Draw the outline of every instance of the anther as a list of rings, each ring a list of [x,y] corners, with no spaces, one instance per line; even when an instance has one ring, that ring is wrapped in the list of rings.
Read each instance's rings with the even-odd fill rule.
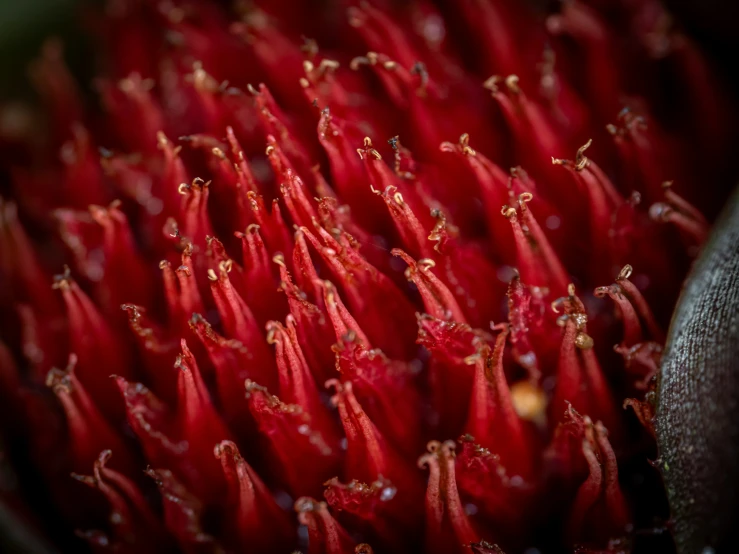
[[[618,275],[617,280],[622,280],[627,279],[631,276],[633,269],[629,264],[626,264],[621,270]]]
[[[579,332],[575,339],[575,344],[577,348],[584,350],[590,349],[593,347],[594,343],[593,339],[587,334],[583,332]]]

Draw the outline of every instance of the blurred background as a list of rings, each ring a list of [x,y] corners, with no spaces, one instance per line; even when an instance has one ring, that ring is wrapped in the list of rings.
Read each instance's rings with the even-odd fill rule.
[[[92,75],[92,53],[84,29],[85,13],[89,13],[90,9],[104,5],[104,0],[0,0],[0,99],[21,98],[30,93],[26,76],[28,63],[36,55],[45,39],[54,36],[61,38],[65,48],[65,59],[83,83],[87,84],[87,77]],[[739,73],[733,67],[739,54],[739,2],[731,0],[664,0],[680,26],[698,41],[714,61],[722,65],[727,79],[731,80],[733,90],[739,97]],[[524,0],[556,10],[556,5],[565,0]],[[610,0],[583,0],[587,3],[606,3]],[[395,0],[402,4],[410,0]]]

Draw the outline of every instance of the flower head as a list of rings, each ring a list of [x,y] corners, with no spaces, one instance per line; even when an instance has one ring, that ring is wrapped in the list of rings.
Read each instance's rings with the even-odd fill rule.
[[[669,319],[684,276],[727,192],[717,184],[735,171],[728,157],[735,111],[706,59],[657,1],[570,1],[550,13],[519,2],[342,2],[332,7],[290,1],[222,4],[208,1],[114,0],[94,19],[102,71],[94,86],[97,102],[88,102],[65,67],[60,44],[48,42],[31,71],[47,120],[0,127],[5,198],[0,206],[3,453],[19,479],[16,491],[1,492],[2,505],[24,498],[38,526],[62,548],[112,552],[407,552],[630,552],[632,548],[670,549],[666,525],[668,517],[658,471],[647,462],[655,456],[652,397]],[[6,120],[27,113],[9,103],[1,113]]]

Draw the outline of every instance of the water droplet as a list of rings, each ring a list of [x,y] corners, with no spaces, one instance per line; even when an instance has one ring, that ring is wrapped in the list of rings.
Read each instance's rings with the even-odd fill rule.
[[[552,216],[547,217],[545,221],[545,224],[548,229],[555,230],[559,228],[561,224],[561,220],[558,216],[554,215],[550,215]]]
[[[383,489],[380,495],[380,500],[384,502],[391,500],[397,494],[397,489],[393,486],[388,486]]]
[[[464,509],[466,514],[469,515],[474,515],[478,512],[478,508],[475,504],[469,503],[464,505]]]

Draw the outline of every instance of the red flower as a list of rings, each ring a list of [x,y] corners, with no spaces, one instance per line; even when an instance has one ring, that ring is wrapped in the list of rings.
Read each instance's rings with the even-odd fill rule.
[[[20,107],[8,104],[2,113],[21,122],[0,136],[7,197],[1,207],[3,452],[18,477],[16,490],[2,490],[2,503],[26,504],[31,522],[66,551],[80,551],[83,540],[95,552],[372,552],[617,552],[670,550],[665,527],[668,515],[656,468],[650,397],[671,312],[685,273],[727,192],[718,185],[735,171],[729,152],[734,111],[710,65],[657,1],[567,1],[557,13],[541,13],[519,2],[349,2],[342,7],[283,1],[245,3],[228,10],[216,2],[115,0],[94,23],[103,73],[94,85],[100,105],[86,100],[65,68],[59,44],[49,41],[31,72],[49,119],[24,128]]]

